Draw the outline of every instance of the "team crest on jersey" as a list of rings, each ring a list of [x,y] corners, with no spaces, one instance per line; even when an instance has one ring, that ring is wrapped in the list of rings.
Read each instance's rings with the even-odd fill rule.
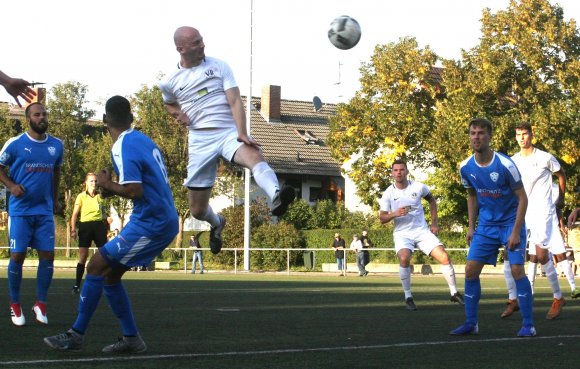
[[[48,146],[48,151],[51,156],[54,156],[56,153],[56,148],[52,146],[50,146],[49,148]]]
[[[415,199],[419,196],[418,195],[416,192],[413,192],[411,195],[412,198]]]
[[[490,177],[493,182],[497,182],[499,177],[499,174],[496,172],[492,172],[491,174],[490,172]]]
[[[213,78],[215,73],[214,72],[212,69],[209,69],[205,71],[205,74],[206,78]]]
[[[6,152],[4,152],[0,157],[0,161],[2,162],[6,162],[9,159],[10,155]]]

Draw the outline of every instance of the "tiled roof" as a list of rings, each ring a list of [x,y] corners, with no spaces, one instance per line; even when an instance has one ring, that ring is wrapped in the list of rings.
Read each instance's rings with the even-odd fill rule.
[[[252,98],[253,107],[251,117],[251,135],[261,144],[264,156],[275,172],[283,174],[315,175],[322,176],[340,176],[340,163],[331,157],[330,150],[324,143],[329,132],[328,117],[336,114],[336,104],[325,104],[319,111],[315,111],[312,102],[289,100],[281,100],[280,121],[270,122],[259,112],[260,98]]]

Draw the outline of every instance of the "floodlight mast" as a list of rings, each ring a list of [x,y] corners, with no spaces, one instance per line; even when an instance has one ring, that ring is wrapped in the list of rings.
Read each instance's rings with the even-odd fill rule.
[[[250,271],[250,195],[251,173],[250,169],[246,168],[245,167],[244,174],[245,181],[244,182],[244,271]],[[251,135],[251,115],[252,93],[252,81],[253,75],[252,71],[253,45],[253,0],[250,0],[250,46],[249,85],[248,92],[246,96],[246,117],[247,133]]]

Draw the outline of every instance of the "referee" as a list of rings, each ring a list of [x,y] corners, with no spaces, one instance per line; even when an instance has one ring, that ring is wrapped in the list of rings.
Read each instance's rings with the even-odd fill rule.
[[[71,293],[78,294],[80,289],[80,284],[83,277],[91,243],[94,242],[96,247],[102,247],[107,241],[107,227],[104,218],[102,208],[102,198],[100,194],[96,192],[96,175],[93,173],[88,173],[85,182],[85,191],[77,195],[75,202],[71,219],[71,237],[76,238],[78,233],[79,259],[76,268],[76,281]],[[80,218],[77,232],[77,219],[80,213]]]

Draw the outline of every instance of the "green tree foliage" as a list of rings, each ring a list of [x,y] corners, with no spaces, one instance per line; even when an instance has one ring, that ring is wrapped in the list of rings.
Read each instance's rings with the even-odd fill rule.
[[[265,223],[252,231],[252,247],[257,248],[305,248],[305,237],[292,225],[283,221],[276,224]],[[262,270],[284,270],[287,266],[287,253],[279,251],[260,251],[252,253],[252,267]],[[295,266],[302,253],[296,252],[290,252],[290,264]]]
[[[348,214],[348,210],[344,206],[343,202],[335,203],[328,199],[317,201],[312,210],[312,216],[309,223],[308,228],[313,229],[319,228],[330,229],[340,228],[344,222]]]
[[[492,144],[495,150],[512,155],[518,150],[515,140],[514,125],[527,120],[534,126],[537,146],[554,154],[564,166],[570,182],[568,197],[572,196],[571,188],[579,183],[579,169],[576,163],[580,154],[578,139],[580,135],[580,38],[575,20],[565,21],[562,8],[545,0],[511,1],[507,9],[492,13],[488,8],[483,11],[480,43],[471,49],[463,52],[460,60],[442,60],[427,47],[420,49],[413,38],[403,38],[397,44],[378,45],[370,61],[362,67],[361,89],[349,103],[339,106],[336,117],[331,120],[331,132],[327,140],[336,159],[343,161],[352,160],[352,168],[348,173],[357,185],[359,194],[367,204],[372,204],[389,183],[390,165],[395,157],[405,158],[419,168],[433,167],[435,171],[428,181],[437,197],[441,199],[440,215],[466,220],[464,191],[459,184],[458,164],[471,154],[467,133],[468,122],[475,117],[487,117],[494,125]],[[433,68],[442,64],[442,69]]]
[[[308,229],[309,224],[311,223],[312,213],[312,209],[308,202],[304,199],[300,199],[293,202],[288,208],[287,212],[282,216],[282,220],[293,225],[297,229]]]
[[[223,248],[244,248],[244,205],[236,205],[222,210],[221,213],[226,219],[226,226],[222,232]],[[250,229],[255,230],[262,225],[271,221],[270,210],[266,202],[261,198],[251,202],[250,209]],[[213,260],[222,265],[233,265],[234,261],[234,255],[230,252],[222,252],[217,255],[213,256]],[[243,255],[238,253],[238,265],[243,265]]]
[[[166,111],[164,107],[160,89],[156,86],[152,87],[143,86],[131,99],[135,118],[135,126],[151,138],[158,145],[164,156],[167,173],[174,198],[174,202],[180,216],[180,231],[176,239],[175,247],[181,247],[183,238],[183,223],[189,214],[189,207],[187,199],[187,189],[183,186],[183,182],[187,175],[187,163],[188,159],[187,142],[187,130],[181,127]]]
[[[432,162],[432,156],[423,149],[433,120],[434,97],[437,93],[432,72],[438,56],[428,48],[419,49],[415,38],[402,38],[399,43],[392,43],[385,45],[377,45],[370,61],[361,67],[361,88],[349,104],[339,104],[336,117],[330,117],[330,132],[327,141],[335,158],[342,162],[350,160],[351,166],[347,173],[357,185],[357,193],[366,204],[376,206],[376,200],[389,183],[390,166],[395,158],[404,157],[423,166],[429,166]]]
[[[60,184],[61,193],[65,193],[66,217],[70,218],[73,206],[70,194],[74,189],[84,182],[85,174],[87,174],[83,172],[82,153],[85,148],[84,143],[85,136],[83,133],[83,127],[94,114],[94,111],[86,108],[87,102],[86,97],[87,87],[78,82],[72,81],[55,85],[50,91],[50,97],[47,101],[47,110],[49,114],[49,128],[48,133],[62,140],[64,147],[64,153],[62,169],[62,176]]]

